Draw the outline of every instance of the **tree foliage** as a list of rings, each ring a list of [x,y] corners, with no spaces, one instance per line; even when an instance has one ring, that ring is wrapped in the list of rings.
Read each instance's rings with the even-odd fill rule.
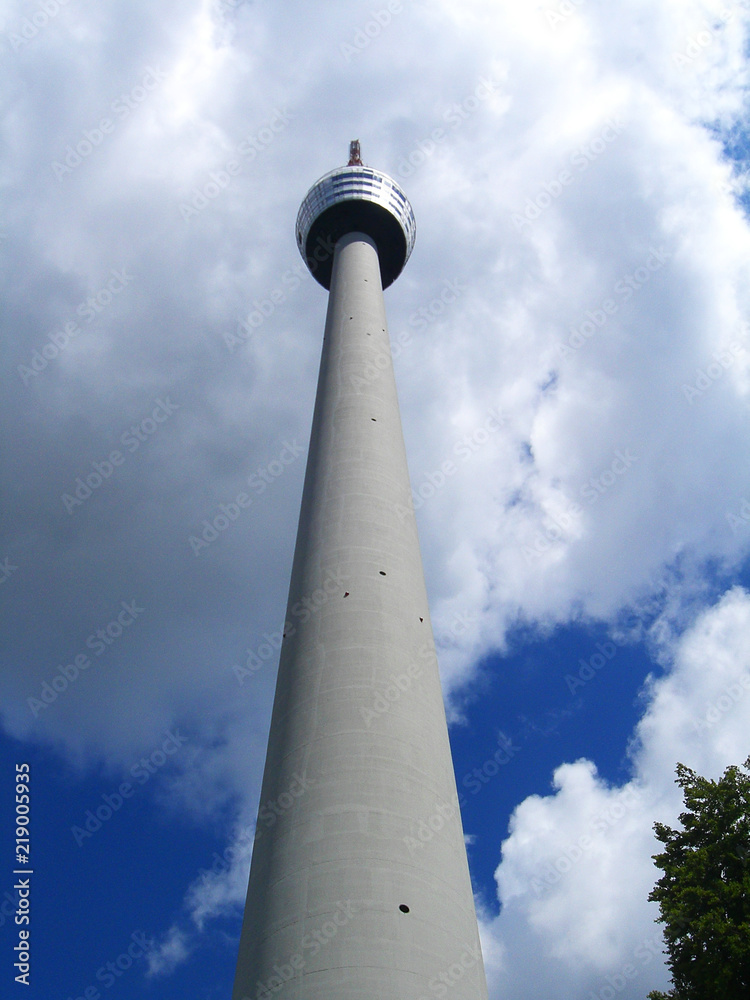
[[[742,768],[731,765],[717,782],[703,778],[682,764],[676,765],[677,782],[683,790],[685,810],[679,817],[682,828],[675,830],[659,822],[654,824],[655,836],[664,846],[663,852],[652,856],[663,873],[648,898],[659,903],[669,966],[673,989],[667,994],[656,991],[649,993],[649,1000],[735,1000],[750,996],[750,779],[748,758]]]

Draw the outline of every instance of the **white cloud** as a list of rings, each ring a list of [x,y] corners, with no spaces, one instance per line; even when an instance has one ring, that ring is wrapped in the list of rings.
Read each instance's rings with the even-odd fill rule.
[[[147,976],[151,978],[168,975],[179,965],[187,959],[189,952],[186,940],[186,935],[176,927],[172,927],[160,944],[154,946],[147,956],[148,967]]]
[[[560,765],[553,775],[553,795],[528,797],[514,811],[496,875],[502,911],[496,919],[483,918],[493,996],[514,1000],[552,987],[560,1000],[606,997],[616,981],[624,984],[615,992],[625,1000],[640,1000],[649,989],[662,988],[667,981],[662,964],[661,926],[654,923],[658,908],[646,900],[659,874],[650,857],[659,849],[651,829],[655,820],[675,824],[683,800],[674,783],[674,767],[678,761],[711,778],[718,778],[730,764],[741,764],[747,756],[747,735],[750,725],[750,593],[735,587],[697,619],[672,650],[673,669],[648,684],[645,714],[637,727],[631,754],[633,777],[622,786],[610,786],[598,776],[594,761],[582,760]],[[543,959],[529,964],[532,953]]]
[[[716,42],[685,72],[671,55],[710,8],[667,4],[608,10],[584,3],[554,31],[542,10],[478,3],[437,7],[428,20],[418,8],[404,9],[360,55],[335,125],[338,133],[361,134],[366,158],[393,172],[437,126],[446,134],[404,182],[416,207],[420,235],[413,260],[389,302],[393,336],[408,334],[397,364],[414,489],[452,458],[457,472],[418,512],[436,626],[444,633],[466,611],[480,617],[447,652],[443,666],[449,688],[459,683],[518,615],[546,624],[580,616],[605,619],[662,591],[677,560],[688,568],[674,613],[700,595],[702,564],[717,559],[731,569],[746,555],[750,533],[730,531],[724,516],[750,494],[744,417],[748,386],[747,224],[727,189],[730,172],[703,121],[729,123],[742,112],[745,72],[739,60],[746,25],[740,8],[716,30]],[[24,365],[53,328],[67,322],[113,267],[128,267],[136,277],[124,293],[27,386],[17,382],[19,418],[33,405],[36,440],[57,445],[35,473],[24,463],[30,491],[45,498],[45,526],[14,545],[15,562],[41,570],[65,536],[71,570],[91,581],[116,564],[128,582],[106,596],[110,607],[132,596],[148,602],[152,625],[111,657],[133,657],[128,690],[153,709],[122,730],[97,710],[118,684],[111,669],[34,722],[24,704],[61,659],[75,654],[108,606],[92,611],[80,595],[53,594],[54,616],[66,622],[65,637],[33,650],[34,669],[7,676],[8,727],[98,752],[123,740],[122,755],[173,719],[171,657],[155,672],[146,652],[158,630],[173,646],[189,626],[175,614],[164,567],[176,569],[207,624],[250,604],[239,626],[253,643],[279,619],[289,566],[269,542],[293,537],[302,464],[200,563],[185,541],[212,511],[242,490],[247,474],[270,461],[287,437],[307,438],[319,337],[307,335],[316,300],[322,321],[324,298],[313,282],[285,286],[284,299],[239,351],[230,355],[223,338],[299,264],[291,235],[298,200],[337,147],[320,111],[347,69],[327,45],[305,44],[306,76],[290,75],[304,21],[257,4],[230,10],[204,4],[175,8],[169,46],[154,26],[129,61],[123,53],[105,99],[84,83],[97,70],[93,41],[79,70],[48,62],[52,90],[76,72],[78,101],[53,119],[34,92],[25,92],[8,124],[11,176],[46,176],[33,190],[22,188],[8,220],[17,260],[33,257],[35,239],[47,246],[45,267],[27,270],[9,312],[26,318],[14,328],[11,355]],[[167,390],[181,403],[180,414],[72,519],[58,506],[60,494]],[[103,145],[60,182],[49,163],[136,86],[152,63],[164,77]],[[217,656],[227,662],[241,650],[242,639],[230,650],[194,651],[175,667],[185,707],[203,696]],[[455,446],[498,409],[505,416],[501,431],[467,460],[455,461]],[[731,367],[689,403],[682,389],[736,343]],[[440,294],[446,280],[466,289],[423,329],[411,321]],[[355,31],[367,10],[327,8],[333,38]],[[624,59],[633,25],[648,11],[637,71]],[[185,198],[213,183],[205,208],[187,222],[179,214]],[[429,59],[415,66],[411,34],[420,29],[435,43]],[[220,191],[210,177],[239,156],[241,171]],[[261,566],[270,587],[241,579],[243,566]],[[279,133],[267,128],[277,108],[292,115]],[[369,139],[354,103],[373,109]],[[46,145],[24,143],[29,128],[48,133]],[[495,80],[493,94],[476,99],[481,79]],[[135,525],[129,512],[143,503],[151,514]],[[622,454],[636,457],[620,475],[611,472]],[[42,55],[41,42],[23,51],[30,65]],[[105,403],[124,381],[131,387],[115,405]],[[257,141],[252,156],[237,153],[248,135]],[[574,328],[585,341],[563,357]],[[227,709],[221,683],[213,693],[219,713]],[[44,36],[54,49],[63,19]],[[33,212],[37,226],[19,226],[23,211]],[[243,47],[250,35],[259,45],[250,59]],[[13,579],[18,594],[34,573]],[[387,65],[390,85],[375,87]],[[270,67],[270,38],[280,46]],[[147,551],[165,554],[152,567]]]
[[[150,976],[165,976],[171,974],[177,966],[185,963],[200,946],[202,933],[208,922],[217,918],[241,914],[245,902],[254,834],[252,826],[238,825],[230,842],[220,856],[215,852],[208,868],[200,871],[188,888],[184,897],[182,917],[170,926],[148,956]]]

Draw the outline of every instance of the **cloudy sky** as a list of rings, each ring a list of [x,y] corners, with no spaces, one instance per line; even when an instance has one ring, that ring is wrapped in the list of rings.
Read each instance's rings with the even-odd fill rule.
[[[750,725],[750,469],[747,427],[750,401],[748,3],[729,0],[389,0],[317,3],[228,0],[1,0],[0,5],[0,208],[3,508],[0,596],[5,628],[0,678],[3,815],[11,816],[15,763],[31,765],[32,988],[22,994],[43,1000],[230,996],[319,360],[326,295],[305,272],[293,239],[298,204],[317,177],[346,160],[349,139],[360,138],[365,161],[400,180],[414,207],[419,235],[409,266],[386,296],[409,460],[492,1000],[637,1000],[667,983],[649,891],[655,880],[653,820],[676,820],[675,762],[715,777],[747,756]],[[7,996],[13,981],[15,844],[6,822],[0,868],[1,978]],[[244,491],[253,503],[232,519],[221,516]]]

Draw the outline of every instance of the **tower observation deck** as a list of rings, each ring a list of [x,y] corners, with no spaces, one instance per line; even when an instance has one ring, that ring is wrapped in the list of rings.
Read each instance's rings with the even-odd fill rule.
[[[416,227],[413,211],[401,188],[387,175],[363,165],[351,164],[326,173],[310,190],[299,209],[296,228],[298,247],[313,275],[326,289],[330,289],[333,261],[333,255],[330,250],[342,236],[352,232],[361,232],[370,236],[377,245],[383,289],[387,288],[402,271],[414,247]]]
[[[295,228],[299,250],[319,284],[330,290],[315,408],[233,996],[233,1000],[417,1000],[446,995],[451,1000],[486,1000],[486,985],[415,520],[382,294],[401,272],[414,246],[415,222],[408,200],[393,179],[360,163],[358,144],[352,144],[350,163],[323,176],[303,199]]]

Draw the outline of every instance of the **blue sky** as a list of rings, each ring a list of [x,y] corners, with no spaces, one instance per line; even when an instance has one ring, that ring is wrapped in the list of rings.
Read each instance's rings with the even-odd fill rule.
[[[88,3],[0,2],[0,253],[3,497],[0,592],[5,637],[0,674],[0,789],[10,817],[15,764],[31,764],[32,986],[12,982],[17,928],[0,904],[1,992],[43,999],[230,996],[313,403],[326,297],[305,271],[293,240],[297,208],[313,181],[345,160],[350,138],[360,138],[364,160],[402,183],[418,219],[415,252],[385,301],[491,999],[636,1000],[667,984],[648,892],[655,881],[653,823],[677,818],[676,761],[713,777],[747,757],[750,726],[750,468],[747,431],[750,370],[747,4],[700,0],[546,0],[529,6],[494,0],[311,4],[204,0]],[[0,900],[13,899],[13,836],[4,826]],[[233,518],[220,520],[246,490],[253,501]]]

